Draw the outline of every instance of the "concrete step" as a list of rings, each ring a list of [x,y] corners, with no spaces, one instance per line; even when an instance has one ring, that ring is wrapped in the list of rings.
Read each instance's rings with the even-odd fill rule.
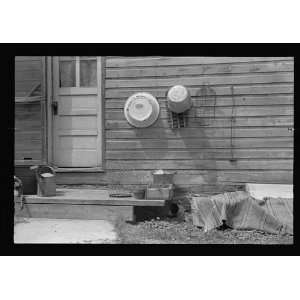
[[[43,197],[35,195],[28,195],[24,196],[24,202],[22,210],[21,207],[20,198],[15,198],[15,217],[36,218],[72,219],[103,220],[112,220],[118,218],[128,221],[135,221],[134,210],[134,206],[165,206],[166,202],[165,200],[151,200],[145,199],[141,200],[133,197],[121,198],[113,198],[109,197],[110,190],[66,189],[57,189],[57,196],[47,197]]]

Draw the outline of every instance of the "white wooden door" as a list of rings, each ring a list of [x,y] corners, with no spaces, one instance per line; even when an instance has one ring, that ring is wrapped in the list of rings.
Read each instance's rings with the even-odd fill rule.
[[[101,167],[102,159],[102,119],[101,78],[101,57],[95,57],[63,56],[63,57],[53,57],[53,101],[52,105],[53,125],[53,164],[58,167],[65,168],[80,168]]]

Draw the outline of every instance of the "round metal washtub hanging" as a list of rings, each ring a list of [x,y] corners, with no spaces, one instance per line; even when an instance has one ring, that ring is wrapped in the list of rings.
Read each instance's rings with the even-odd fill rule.
[[[128,122],[134,127],[143,128],[151,126],[157,119],[159,115],[160,109],[158,101],[155,97],[148,93],[136,93],[128,98],[125,104],[124,111],[125,116]]]

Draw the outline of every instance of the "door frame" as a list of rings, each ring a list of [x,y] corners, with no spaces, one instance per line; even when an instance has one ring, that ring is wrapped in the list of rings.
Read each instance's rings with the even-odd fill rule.
[[[104,172],[104,115],[104,73],[105,69],[104,65],[105,61],[103,56],[97,56],[97,76],[98,80],[97,93],[97,106],[98,116],[97,120],[98,130],[98,135],[97,142],[100,143],[99,151],[98,155],[97,162],[99,166],[95,167],[79,168],[64,168],[56,167],[54,168],[56,172]],[[55,80],[59,80],[55,76],[55,60],[59,57],[50,56],[46,56],[46,66],[47,88],[46,86],[47,94],[47,160],[48,164],[53,166],[54,158],[54,138],[52,104],[55,99],[55,94],[54,90],[55,86]],[[87,93],[90,88],[86,88]],[[71,88],[65,88],[70,90]]]

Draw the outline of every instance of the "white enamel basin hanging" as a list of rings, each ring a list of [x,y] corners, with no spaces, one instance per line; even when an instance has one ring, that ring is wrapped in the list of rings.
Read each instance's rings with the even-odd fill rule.
[[[124,111],[125,116],[128,122],[134,127],[143,128],[151,126],[158,118],[160,109],[158,101],[155,97],[148,93],[136,93],[128,98],[125,104]]]

